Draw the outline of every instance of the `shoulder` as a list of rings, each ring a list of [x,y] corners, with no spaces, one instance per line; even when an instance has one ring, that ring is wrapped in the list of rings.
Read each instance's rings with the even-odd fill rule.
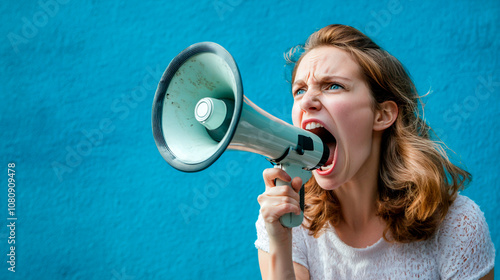
[[[474,242],[476,237],[489,237],[489,229],[485,219],[484,214],[476,203],[466,196],[457,195],[457,197],[450,207],[442,223],[438,228],[437,237],[437,241],[440,243],[447,243],[450,241],[455,242],[462,241],[456,244],[471,242]]]
[[[448,237],[453,238],[471,236],[476,234],[487,233],[489,234],[489,230],[483,213],[477,204],[468,197],[461,195],[457,195],[455,201],[451,204],[447,214],[438,229],[438,237],[444,238]]]
[[[436,235],[437,251],[441,274],[445,278],[451,278],[475,275],[479,278],[487,273],[493,268],[495,251],[490,235],[488,226],[485,219],[484,214],[476,203],[467,197],[458,195],[450,207],[448,212],[442,223],[439,227]]]
[[[480,220],[484,219],[484,215],[477,204],[469,198],[465,196],[461,195],[457,195],[456,199],[454,201],[450,206],[449,210],[441,227],[444,227],[456,224],[464,223],[468,223],[469,221]]]

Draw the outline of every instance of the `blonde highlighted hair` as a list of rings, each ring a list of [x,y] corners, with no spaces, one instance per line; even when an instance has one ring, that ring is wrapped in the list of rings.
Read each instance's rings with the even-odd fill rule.
[[[327,26],[312,34],[303,47],[304,53],[295,61],[290,59],[298,48],[293,48],[286,56],[295,65],[292,74],[292,82],[294,81],[296,69],[304,55],[312,49],[322,46],[332,46],[348,52],[360,66],[373,95],[375,108],[382,102],[390,100],[397,104],[399,112],[395,123],[384,131],[382,138],[378,190],[378,215],[384,219],[387,224],[384,234],[384,239],[399,242],[409,242],[429,239],[435,231],[444,218],[459,189],[463,188],[471,179],[471,174],[450,162],[443,144],[431,139],[431,130],[420,114],[419,107],[420,99],[415,86],[403,65],[394,57],[381,48],[368,37],[353,27],[335,24]],[[306,185],[306,204],[305,215],[307,222],[305,227],[309,229],[311,235],[318,237],[327,224],[334,226],[341,222],[342,216],[340,204],[334,192],[322,189],[313,178]]]

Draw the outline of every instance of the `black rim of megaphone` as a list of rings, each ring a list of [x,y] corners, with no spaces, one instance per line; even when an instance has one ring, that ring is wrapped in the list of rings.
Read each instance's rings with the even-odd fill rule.
[[[200,42],[192,45],[181,52],[172,60],[163,74],[158,86],[153,103],[152,120],[153,135],[158,149],[163,158],[173,167],[181,171],[188,172],[195,172],[200,171],[208,167],[216,161],[223,153],[229,145],[235,133],[240,117],[243,104],[243,90],[240,72],[234,59],[228,51],[218,44],[213,42]],[[234,112],[228,131],[220,143],[220,148],[206,160],[196,163],[187,163],[177,158],[168,146],[163,135],[162,122],[162,113],[165,95],[169,85],[173,77],[179,68],[190,58],[195,55],[206,52],[215,54],[223,59],[230,68],[234,76],[237,88],[235,95]]]

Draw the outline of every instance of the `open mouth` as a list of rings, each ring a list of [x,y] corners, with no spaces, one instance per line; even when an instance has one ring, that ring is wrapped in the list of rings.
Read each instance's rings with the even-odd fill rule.
[[[310,122],[306,124],[305,129],[317,135],[323,142],[323,143],[327,145],[330,151],[329,157],[325,164],[318,169],[318,173],[322,175],[326,175],[330,173],[334,166],[334,162],[337,143],[337,141],[330,131],[327,130],[321,123],[317,122]]]

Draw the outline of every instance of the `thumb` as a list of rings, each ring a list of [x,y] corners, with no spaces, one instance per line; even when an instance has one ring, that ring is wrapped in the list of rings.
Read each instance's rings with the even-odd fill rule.
[[[292,183],[292,189],[293,187],[294,191],[298,193],[300,190],[302,186],[302,179],[300,177],[296,177],[292,180],[291,185]]]

